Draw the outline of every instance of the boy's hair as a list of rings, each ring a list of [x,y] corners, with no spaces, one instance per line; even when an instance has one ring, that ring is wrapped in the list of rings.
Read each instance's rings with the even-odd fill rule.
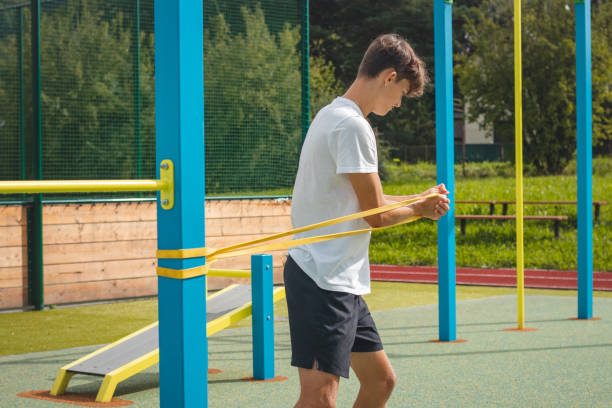
[[[425,87],[429,81],[425,64],[416,54],[408,42],[396,34],[383,34],[376,38],[369,46],[361,62],[358,72],[358,76],[364,76],[370,78],[374,78],[384,70],[388,68],[393,68],[397,73],[397,81],[406,79],[410,81],[409,97],[417,97],[422,95]]]

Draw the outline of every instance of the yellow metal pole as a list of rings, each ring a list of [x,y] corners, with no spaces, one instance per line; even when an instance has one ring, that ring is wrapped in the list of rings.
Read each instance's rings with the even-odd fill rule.
[[[38,180],[29,180],[27,181],[0,181],[0,194],[33,193],[58,193],[81,192],[105,192],[128,191],[158,191],[167,187],[166,182],[162,180],[46,180],[42,181]]]
[[[516,174],[516,220],[517,276],[518,323],[518,330],[524,329],[524,257],[523,234],[523,165],[522,138],[522,63],[521,56],[522,52],[521,47],[521,0],[514,0],[514,63],[515,85],[515,140]]]
[[[209,269],[207,276],[210,277],[218,277],[241,278],[251,278],[251,270],[244,270],[222,269]]]

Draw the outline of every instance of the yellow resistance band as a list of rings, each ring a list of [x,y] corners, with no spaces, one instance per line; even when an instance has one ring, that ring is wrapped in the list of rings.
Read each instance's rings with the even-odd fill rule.
[[[321,242],[342,237],[389,228],[415,221],[423,217],[414,216],[395,224],[383,227],[371,228],[298,239],[276,243],[261,244],[263,243],[299,233],[377,214],[399,208],[423,199],[439,196],[439,194],[429,194],[429,195],[406,200],[337,218],[290,230],[285,232],[233,245],[216,250],[208,247],[200,248],[172,250],[157,250],[157,258],[168,259],[181,259],[207,256],[206,265],[197,268],[192,268],[188,273],[178,270],[174,270],[167,268],[158,267],[158,275],[175,278],[186,278],[206,274],[211,264],[217,260],[237,256],[254,254],[286,249],[296,246]]]

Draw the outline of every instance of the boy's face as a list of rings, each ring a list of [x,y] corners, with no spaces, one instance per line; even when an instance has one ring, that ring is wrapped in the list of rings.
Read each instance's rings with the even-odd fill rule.
[[[383,76],[383,80],[381,88],[379,92],[373,113],[381,116],[385,115],[394,108],[399,108],[403,97],[406,97],[410,89],[410,83],[406,78],[399,81],[396,80],[397,74],[393,69],[389,74]]]

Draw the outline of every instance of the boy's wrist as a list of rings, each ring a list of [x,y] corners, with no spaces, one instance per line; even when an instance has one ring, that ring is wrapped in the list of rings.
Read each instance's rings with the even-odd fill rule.
[[[415,216],[423,216],[423,205],[421,201],[418,201],[410,205]]]

